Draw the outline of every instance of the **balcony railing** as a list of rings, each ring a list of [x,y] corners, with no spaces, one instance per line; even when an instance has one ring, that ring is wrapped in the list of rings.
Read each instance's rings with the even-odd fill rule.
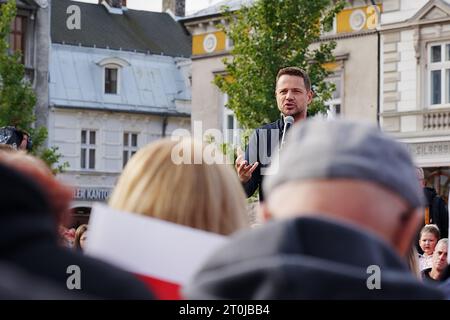
[[[443,130],[450,129],[450,110],[443,110],[441,111],[428,111],[423,113],[423,129],[424,131],[428,131]]]

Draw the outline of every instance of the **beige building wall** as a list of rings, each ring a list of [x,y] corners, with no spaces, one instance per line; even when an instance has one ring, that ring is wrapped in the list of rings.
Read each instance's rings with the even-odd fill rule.
[[[335,55],[339,57],[346,54],[347,58],[343,62],[343,90],[342,94],[343,100],[343,116],[348,119],[365,120],[372,122],[377,122],[377,34],[371,34],[358,37],[354,37],[336,40],[337,44],[335,51]]]
[[[215,74],[224,70],[224,66],[222,62],[223,56],[215,56],[201,59],[192,58],[192,72],[193,76],[192,87],[192,114],[191,118],[192,122],[192,129],[196,121],[201,121],[202,123],[203,130],[212,129],[221,129],[222,127],[223,110],[222,105],[223,94],[220,91],[213,83]]]
[[[364,120],[372,122],[377,122],[377,36],[375,32],[364,36],[335,39],[337,43],[335,54],[337,58],[337,67],[336,71],[341,73],[343,84],[341,93],[342,101],[342,116],[349,119]],[[212,128],[223,129],[223,95],[213,83],[215,74],[225,71],[222,59],[228,55],[221,54],[209,57],[192,58],[192,121],[202,121],[203,130]]]
[[[390,134],[408,147],[417,165],[424,168],[427,185],[435,188],[438,194],[447,199],[450,189],[450,105],[449,98],[450,78],[447,73],[450,68],[448,49],[450,45],[450,1],[432,0],[409,1],[403,0],[392,7],[393,10],[383,14],[381,29],[383,48],[381,62],[382,73],[381,84],[381,117],[380,122],[382,129]],[[438,84],[433,84],[431,77],[431,72],[437,72],[440,76]],[[431,48],[439,48],[440,58],[432,58]],[[433,92],[439,97],[438,101],[431,97]]]

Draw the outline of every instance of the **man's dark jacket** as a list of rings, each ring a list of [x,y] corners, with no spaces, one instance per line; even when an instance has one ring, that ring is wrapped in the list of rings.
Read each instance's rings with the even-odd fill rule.
[[[151,299],[152,295],[148,290],[146,286],[129,273],[121,270],[103,262],[59,246],[57,242],[57,230],[54,219],[51,215],[47,199],[36,184],[26,177],[12,169],[0,164],[0,261],[23,271],[31,276],[46,282],[51,287],[66,293],[79,295],[83,297],[106,299]],[[75,283],[67,279],[74,273],[69,271],[68,266],[78,266],[80,271],[81,289],[68,290],[67,283]]]
[[[447,207],[444,201],[437,193],[435,189],[429,187],[425,187],[424,191],[429,209],[430,217],[430,223],[437,225],[440,231],[441,238],[448,238],[448,222],[449,216]]]
[[[284,124],[284,120],[283,117],[274,122],[265,125],[255,130],[251,136],[245,152],[245,160],[247,160],[250,165],[257,161],[259,164],[253,173],[249,181],[243,184],[247,197],[251,197],[258,188],[259,186],[259,197],[260,201],[264,200],[262,185],[264,174],[264,170],[267,170],[271,162],[271,158],[277,154],[278,150],[278,146],[283,136]]]
[[[406,263],[384,242],[374,235],[333,220],[304,217],[269,223],[258,229],[237,234],[221,249],[213,255],[185,289],[184,296],[190,299],[414,299],[440,299],[444,297],[439,290],[421,283],[409,270]],[[381,277],[378,286],[376,280],[377,274]]]

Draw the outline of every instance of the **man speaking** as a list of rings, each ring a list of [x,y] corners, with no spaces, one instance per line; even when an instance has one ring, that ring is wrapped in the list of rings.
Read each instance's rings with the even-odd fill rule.
[[[306,118],[307,114],[307,107],[311,103],[313,95],[309,77],[305,71],[296,67],[287,67],[279,70],[276,79],[276,85],[275,92],[277,104],[282,116],[276,121],[256,129],[250,138],[249,143],[245,151],[245,155],[239,154],[236,160],[235,167],[239,178],[243,186],[248,197],[252,196],[259,186],[259,200],[263,201],[262,183],[263,177],[267,172],[272,155],[277,152],[278,146],[282,147],[282,143],[286,132],[292,123],[300,121]]]

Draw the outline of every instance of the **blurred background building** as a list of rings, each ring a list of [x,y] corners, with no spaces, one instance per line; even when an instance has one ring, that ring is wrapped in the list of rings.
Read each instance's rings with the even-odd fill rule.
[[[177,128],[190,128],[191,93],[190,86],[190,37],[172,15],[165,13],[134,10],[126,8],[126,1],[101,1],[97,4],[84,3],[65,0],[52,1],[48,123],[49,134],[48,145],[58,147],[62,156],[61,161],[69,162],[69,167],[60,177],[75,188],[74,205],[79,220],[90,212],[91,204],[96,201],[107,201],[118,176],[128,160],[139,148],[157,139],[168,136]],[[80,11],[81,23],[79,29],[68,24],[69,10],[70,5],[76,5]]]

